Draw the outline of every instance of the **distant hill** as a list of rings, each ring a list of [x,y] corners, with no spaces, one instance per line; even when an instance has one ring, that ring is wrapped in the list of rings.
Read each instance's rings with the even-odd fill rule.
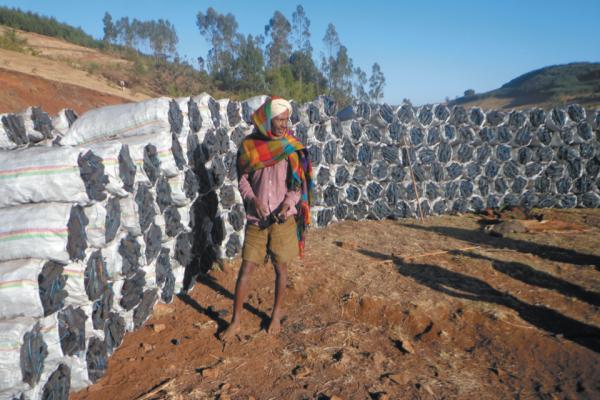
[[[578,103],[588,108],[600,108],[600,63],[581,62],[546,67],[526,73],[514,79],[497,89],[487,92],[458,98],[450,102],[451,105],[459,104],[467,106],[479,106],[483,108],[502,108],[506,109],[517,108],[542,107],[546,108],[573,103]]]

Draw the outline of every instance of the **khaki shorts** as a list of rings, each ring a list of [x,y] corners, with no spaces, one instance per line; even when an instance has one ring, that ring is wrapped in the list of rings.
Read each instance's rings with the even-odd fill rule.
[[[299,252],[295,218],[293,216],[288,218],[284,223],[280,224],[276,223],[267,228],[261,230],[258,226],[250,224],[246,225],[244,244],[242,254],[242,259],[256,264],[261,265],[265,262],[268,248],[274,263],[279,264],[289,263],[299,256]]]

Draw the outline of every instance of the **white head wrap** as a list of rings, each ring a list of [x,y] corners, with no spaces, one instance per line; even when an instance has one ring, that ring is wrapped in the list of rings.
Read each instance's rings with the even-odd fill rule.
[[[290,103],[286,100],[284,99],[275,99],[271,101],[271,118],[274,118],[279,115],[287,111],[288,111],[290,115],[292,112],[292,107]]]

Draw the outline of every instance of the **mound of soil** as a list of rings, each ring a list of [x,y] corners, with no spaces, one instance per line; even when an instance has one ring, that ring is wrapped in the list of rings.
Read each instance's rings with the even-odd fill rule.
[[[484,234],[476,216],[447,216],[431,218],[422,223],[413,220],[348,222],[309,232],[306,257],[290,270],[282,334],[270,336],[262,329],[272,308],[274,273],[268,264],[253,275],[253,287],[243,315],[242,334],[225,346],[214,335],[229,321],[239,260],[226,264],[226,269],[203,277],[189,295],[180,296],[172,305],[158,305],[152,318],[139,331],[129,334],[109,362],[107,375],[94,385],[73,395],[71,399],[341,399],[471,399],[511,399],[520,398],[563,399],[600,397],[600,210],[543,211],[549,219],[585,225],[587,231],[512,233],[500,238]]]

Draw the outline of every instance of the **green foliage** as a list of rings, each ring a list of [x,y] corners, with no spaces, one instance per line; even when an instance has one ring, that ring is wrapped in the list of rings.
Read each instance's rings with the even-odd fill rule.
[[[24,12],[17,8],[0,7],[0,24],[14,28],[49,36],[61,38],[69,42],[87,47],[96,48],[102,48],[104,44],[86,33],[80,28],[75,28],[69,25],[59,22],[54,18],[44,17],[32,12]]]
[[[0,48],[8,50],[20,52],[24,53],[28,51],[27,43],[27,39],[19,37],[15,29],[6,29],[0,37]]]

